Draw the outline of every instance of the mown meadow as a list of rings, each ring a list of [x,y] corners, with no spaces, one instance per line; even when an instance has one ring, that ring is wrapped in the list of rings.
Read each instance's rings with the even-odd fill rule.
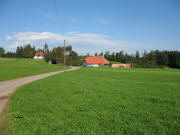
[[[180,134],[180,70],[172,69],[123,69],[101,68],[82,68],[75,71],[67,72],[33,82],[18,89],[10,99],[7,107],[4,112],[1,124],[1,132],[4,135],[30,135],[34,134],[41,135],[67,135],[71,134],[76,135],[118,135],[123,134],[144,135],[150,135],[154,134],[158,135],[165,134],[176,135]]]
[[[63,67],[59,65],[55,65],[46,63],[44,60],[30,59],[0,59],[0,81],[2,81],[16,78],[28,76],[42,73],[54,71],[61,70],[63,69]]]

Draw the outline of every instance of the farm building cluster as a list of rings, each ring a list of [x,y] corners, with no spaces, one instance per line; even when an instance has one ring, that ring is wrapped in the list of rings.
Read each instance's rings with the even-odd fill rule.
[[[86,57],[83,62],[83,66],[88,67],[94,67],[109,66],[110,64],[110,62],[102,56],[96,56],[92,57]],[[131,68],[132,66],[132,64],[112,64],[111,67],[116,68],[120,68],[122,67],[127,68]],[[36,52],[35,57],[34,55],[34,59],[43,59],[44,57],[44,53],[42,52]]]
[[[84,59],[83,66],[90,67],[96,67],[105,66],[109,66],[110,64],[110,62],[102,56],[96,56],[94,57],[87,57]],[[111,67],[116,68],[121,68],[122,67],[127,68],[131,68],[132,66],[132,64],[112,64]]]

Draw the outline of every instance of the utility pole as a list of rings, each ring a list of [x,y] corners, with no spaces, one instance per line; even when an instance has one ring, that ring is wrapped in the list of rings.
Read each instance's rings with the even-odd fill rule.
[[[65,39],[64,42],[64,73],[65,71],[65,66],[66,64],[65,59],[66,61],[65,56],[66,51],[65,48]]]

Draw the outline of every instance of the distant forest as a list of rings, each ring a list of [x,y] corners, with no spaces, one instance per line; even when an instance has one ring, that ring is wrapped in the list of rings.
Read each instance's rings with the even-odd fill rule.
[[[116,52],[112,52],[108,51],[104,53],[102,51],[100,54],[96,53],[95,52],[94,56],[103,56],[110,61],[114,61],[122,63],[132,63],[133,67],[138,68],[160,68],[167,67],[176,68],[180,68],[180,51],[173,51],[165,50],[161,51],[157,50],[153,50],[149,52],[145,51],[141,54],[137,50],[135,54],[129,54],[126,52],[122,51]],[[13,58],[33,58],[36,52],[41,51],[45,53],[45,61],[49,62],[50,61],[53,63],[63,64],[64,48],[62,47],[57,47],[50,50],[47,45],[46,43],[43,49],[37,49],[29,44],[28,45],[22,46],[18,46],[16,50],[16,52],[5,52],[5,51],[1,46],[0,49],[0,57]],[[78,53],[72,50],[72,46],[67,46],[66,49],[66,64],[68,65],[72,65],[76,66],[78,65],[82,65],[84,57],[90,56],[89,53],[87,55],[81,56],[77,54]]]
[[[158,67],[160,68],[167,67],[176,68],[180,68],[180,51],[171,51],[165,50],[161,51],[157,50],[153,50],[148,53],[149,52],[145,51],[140,55],[139,51],[136,51],[136,53],[131,55],[123,51],[118,52],[114,52],[110,53],[111,52],[106,52],[104,55],[105,58],[111,61],[115,61],[123,63],[132,63],[133,65],[133,67],[142,68],[154,68]],[[101,54],[102,56],[102,53]]]

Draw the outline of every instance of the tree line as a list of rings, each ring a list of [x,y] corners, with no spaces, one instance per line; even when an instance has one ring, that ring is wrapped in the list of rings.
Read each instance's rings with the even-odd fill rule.
[[[141,54],[137,50],[135,54],[129,54],[126,52],[122,51],[118,52],[114,52],[110,53],[111,52],[107,51],[103,54],[103,52],[102,52],[98,55],[98,53],[95,53],[95,56],[99,56],[103,56],[110,61],[114,61],[122,63],[132,63],[133,65],[133,67],[149,68],[162,67],[166,67],[176,68],[180,68],[180,51],[171,51],[165,50],[161,51],[157,50],[152,50],[148,53],[149,52],[145,51]]]
[[[35,46],[30,46],[32,45],[28,44],[23,46],[18,46],[15,52],[5,52],[5,51],[1,46],[0,49],[0,57],[13,58],[32,58],[34,57],[36,52],[43,52],[45,54],[44,58],[46,62],[49,62],[53,64],[64,64],[64,47],[59,46],[57,47],[52,48],[54,49],[49,49],[47,44],[45,44],[43,49],[40,48],[36,49]],[[81,65],[83,61],[84,57],[80,56],[73,50],[71,45],[65,47],[65,61],[66,65],[71,66],[69,65],[76,66]]]
[[[9,52],[11,51],[5,52],[5,51],[1,46],[0,49],[0,57],[13,58],[33,58],[35,54],[38,50],[42,50],[40,49],[36,50],[35,47],[31,47],[31,46],[32,45],[28,44],[24,46],[18,46],[15,52]]]
[[[137,50],[135,54],[127,54],[129,53],[123,51],[115,52],[106,51],[105,53],[101,52],[102,53],[95,53],[94,56],[103,56],[110,61],[114,61],[122,63],[132,63],[134,68],[135,67],[148,68],[163,67],[180,68],[180,51],[173,51],[165,50],[161,51],[157,50],[153,50],[149,52],[145,51],[141,54]],[[43,49],[39,48],[37,49],[29,44],[28,44],[24,46],[18,46],[15,52],[5,52],[5,51],[1,46],[0,49],[0,57],[9,57],[14,58],[12,57],[21,58],[33,58],[36,52],[40,52],[38,51],[44,52],[45,56],[45,60],[46,62],[50,62],[56,64],[63,64],[64,62],[64,54],[65,52],[66,58],[66,65],[74,65],[74,66],[78,65],[82,65],[83,61],[86,56],[90,56],[89,52],[87,55],[83,56],[78,55],[78,53],[73,50],[72,51],[72,46],[67,46],[65,49],[66,51],[64,52],[64,47],[59,46],[52,49],[49,49],[47,44],[46,43]]]

